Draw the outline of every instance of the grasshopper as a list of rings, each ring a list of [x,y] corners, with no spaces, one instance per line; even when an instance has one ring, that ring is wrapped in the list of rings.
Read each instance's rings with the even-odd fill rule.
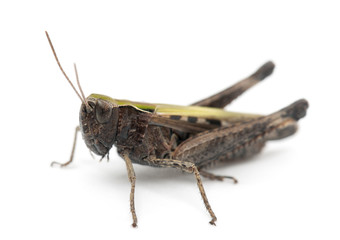
[[[236,183],[236,179],[229,176],[218,176],[208,172],[204,169],[218,162],[226,162],[251,156],[259,152],[268,140],[276,140],[288,137],[297,132],[297,121],[305,116],[308,105],[307,100],[301,99],[282,109],[269,115],[262,115],[231,112],[222,109],[248,89],[260,82],[271,74],[276,66],[271,62],[267,62],[251,75],[230,87],[216,94],[188,106],[181,106],[162,104],[154,104],[115,99],[101,94],[92,94],[86,98],[80,85],[76,65],[74,65],[77,83],[80,93],[76,89],[64,71],[59,61],[47,31],[46,33],[49,43],[59,68],[82,102],[79,117],[79,126],[76,127],[71,155],[69,161],[65,163],[52,162],[51,166],[57,164],[63,167],[69,165],[73,160],[78,132],[80,131],[87,147],[102,159],[109,156],[109,152],[113,145],[116,146],[119,155],[125,161],[129,180],[131,184],[130,199],[130,208],[133,222],[132,227],[137,227],[137,217],[135,209],[134,198],[136,176],[134,171],[133,164],[138,164],[163,168],[168,167],[178,169],[194,175],[205,206],[211,217],[210,224],[215,225],[217,218],[210,205],[202,183],[201,176],[214,180],[232,179]]]

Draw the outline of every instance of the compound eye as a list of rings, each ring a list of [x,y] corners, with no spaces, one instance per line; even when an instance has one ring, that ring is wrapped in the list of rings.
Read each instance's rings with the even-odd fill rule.
[[[92,101],[88,101],[88,105],[89,103],[90,108],[94,109],[95,107],[95,103]]]
[[[96,119],[97,119],[99,123],[105,123],[109,121],[111,117],[112,113],[112,108],[109,103],[100,99],[98,99],[96,106]]]

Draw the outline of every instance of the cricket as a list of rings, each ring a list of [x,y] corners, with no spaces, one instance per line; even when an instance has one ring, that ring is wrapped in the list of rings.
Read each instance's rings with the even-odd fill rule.
[[[136,178],[133,164],[138,164],[161,168],[174,168],[193,175],[196,179],[197,185],[205,206],[211,218],[210,224],[215,225],[217,218],[209,202],[202,183],[201,176],[213,180],[221,181],[226,178],[237,184],[235,177],[215,175],[205,170],[209,167],[221,163],[247,158],[260,152],[267,141],[277,140],[292,136],[297,130],[297,122],[306,115],[308,104],[307,100],[301,99],[269,115],[263,115],[225,111],[224,108],[247,90],[272,74],[275,66],[272,62],[267,62],[251,75],[228,88],[216,94],[194,103],[189,106],[181,106],[166,104],[157,104],[120,100],[99,94],[91,94],[86,98],[80,85],[76,65],[74,65],[78,91],[63,69],[47,32],[45,32],[50,46],[57,63],[62,73],[81,101],[79,117],[79,126],[76,127],[70,159],[64,163],[52,162],[51,166],[58,165],[64,168],[73,161],[78,132],[81,132],[83,140],[91,152],[103,158],[109,158],[109,152],[114,145],[120,157],[125,161],[126,165],[128,178],[131,185],[130,198],[130,209],[132,216],[132,226],[137,228],[137,218],[134,199]]]

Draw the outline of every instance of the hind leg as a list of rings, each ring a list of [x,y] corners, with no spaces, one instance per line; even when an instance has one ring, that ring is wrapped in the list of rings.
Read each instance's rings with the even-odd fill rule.
[[[205,131],[186,140],[179,145],[173,153],[172,158],[180,160],[184,160],[195,163],[195,165],[199,167],[206,166],[213,162],[231,160],[247,157],[259,152],[267,140],[281,139],[292,135],[296,130],[295,126],[297,121],[305,116],[308,106],[308,101],[301,99],[282,109],[274,113],[267,116],[258,118],[250,121],[228,127],[223,127]]]
[[[216,94],[197,102],[191,105],[196,106],[205,106],[210,107],[223,108],[247,90],[267,77],[273,72],[275,65],[271,62],[267,62],[262,66],[254,73],[250,76],[242,80],[230,87]]]

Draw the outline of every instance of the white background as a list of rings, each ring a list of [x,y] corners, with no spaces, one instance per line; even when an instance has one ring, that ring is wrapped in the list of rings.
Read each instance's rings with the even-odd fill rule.
[[[148,1],[31,1],[1,1],[0,6],[0,78],[1,86],[0,235],[1,239],[152,239],[197,238],[218,239],[339,239],[340,202],[339,191],[340,160],[339,155],[339,71],[340,41],[339,32],[340,14],[336,1],[254,1]],[[268,60],[273,60],[277,66],[273,75],[241,97],[230,106],[230,110],[268,114],[277,110],[300,98],[307,98],[310,104],[307,117],[301,120],[299,133],[288,139],[268,144],[262,153],[248,161],[211,170],[215,173],[236,176],[240,184],[234,185],[227,181],[217,182],[204,179],[207,195],[218,219],[216,228],[207,224],[210,219],[199,194],[194,177],[171,169],[157,169],[137,166],[136,207],[139,223],[138,229],[132,229],[129,208],[130,185],[128,181],[124,162],[117,156],[114,148],[110,153],[110,163],[93,160],[81,139],[77,146],[74,163],[68,169],[50,168],[50,161],[66,161],[69,156],[75,127],[78,123],[79,100],[58,69],[44,33],[45,29],[49,32],[66,73],[74,80],[73,63],[77,64],[82,85],[86,94],[97,93],[130,100],[179,104],[189,104],[218,91],[247,76]]]

